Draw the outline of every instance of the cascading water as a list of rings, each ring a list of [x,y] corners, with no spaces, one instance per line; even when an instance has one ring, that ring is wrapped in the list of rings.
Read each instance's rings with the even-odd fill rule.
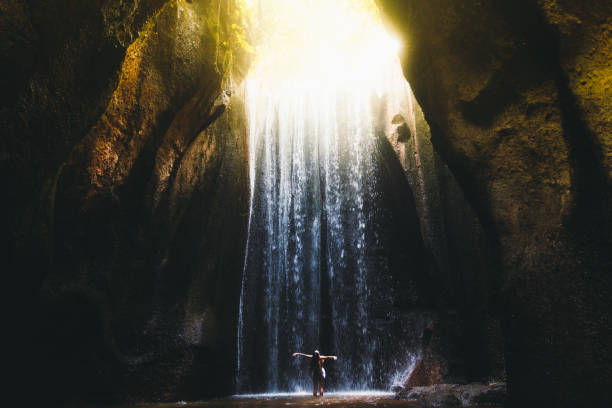
[[[254,74],[247,80],[246,89],[249,124],[251,177],[251,203],[249,233],[242,287],[238,333],[238,392],[309,390],[312,386],[307,371],[308,363],[291,357],[291,351],[309,352],[318,347],[323,354],[337,354],[340,360],[327,364],[328,384],[337,389],[371,389],[389,386],[393,376],[405,370],[414,350],[395,308],[399,298],[407,295],[398,291],[408,286],[397,271],[410,269],[410,260],[393,253],[399,223],[389,208],[388,170],[381,164],[386,136],[391,127],[391,118],[399,113],[406,117],[414,132],[411,91],[402,74],[398,59],[386,33],[379,28],[368,34],[359,48],[342,53],[321,47],[308,56],[310,64],[315,59],[314,69],[307,70],[300,58],[289,76]]]

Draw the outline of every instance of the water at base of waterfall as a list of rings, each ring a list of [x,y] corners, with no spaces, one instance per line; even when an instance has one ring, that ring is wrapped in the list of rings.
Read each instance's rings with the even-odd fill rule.
[[[383,408],[420,407],[419,402],[394,399],[394,395],[387,393],[326,393],[324,397],[316,397],[304,394],[266,394],[246,396],[242,395],[205,401],[193,402],[185,402],[181,401],[173,403],[147,404],[147,408],[175,408],[179,407],[200,408],[255,408],[306,407],[312,407],[323,406],[341,408],[366,408],[370,407]],[[136,405],[123,405],[111,408],[136,408]],[[479,406],[479,408],[500,408],[501,406],[493,405]],[[443,405],[439,408],[450,408]]]
[[[353,398],[367,397],[365,398],[373,397],[377,398],[382,397],[392,397],[396,394],[392,392],[376,390],[369,390],[367,391],[337,391],[325,393],[326,398],[340,397],[344,398],[348,397]],[[303,397],[312,397],[312,392],[300,391],[302,392],[284,393],[272,393],[250,394],[238,394],[233,396],[233,398],[265,399],[266,398],[280,398]]]

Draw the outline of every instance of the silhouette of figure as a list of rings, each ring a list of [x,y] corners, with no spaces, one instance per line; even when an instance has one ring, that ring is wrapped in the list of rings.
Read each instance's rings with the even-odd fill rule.
[[[323,367],[324,362],[329,359],[337,360],[337,356],[322,356],[318,350],[315,350],[312,355],[308,354],[300,353],[293,353],[292,355],[293,357],[300,356],[306,357],[311,359],[311,367],[313,383],[313,396],[316,397],[318,388],[321,397],[324,393],[324,387],[325,371]]]

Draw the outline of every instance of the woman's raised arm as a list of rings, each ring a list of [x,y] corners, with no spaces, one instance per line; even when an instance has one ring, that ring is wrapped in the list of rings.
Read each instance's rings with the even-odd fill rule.
[[[301,353],[297,352],[292,354],[293,357],[298,356],[302,356],[306,357],[311,358],[314,356],[312,355]]]
[[[321,356],[320,358],[325,360],[330,359],[336,360],[339,358],[336,356]]]

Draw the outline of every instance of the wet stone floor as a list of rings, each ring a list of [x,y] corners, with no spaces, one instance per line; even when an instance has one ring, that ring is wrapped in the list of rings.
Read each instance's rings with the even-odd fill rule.
[[[149,405],[143,405],[133,408],[251,408],[269,408],[292,407],[298,408],[303,407],[317,407],[321,406],[330,407],[402,407],[419,407],[419,405],[412,402],[396,400],[392,396],[380,395],[337,395],[330,393],[322,397],[314,397],[306,395],[259,396],[239,397],[231,397],[206,401],[190,403],[173,403]]]
[[[144,404],[116,407],[114,408],[269,408],[292,407],[298,408],[303,407],[317,407],[321,406],[342,408],[347,407],[363,408],[370,407],[388,408],[395,407],[423,407],[416,402],[401,400],[396,400],[392,394],[341,394],[329,393],[322,397],[314,397],[305,394],[293,395],[268,395],[246,396],[237,396],[198,402],[182,402],[155,404]]]

